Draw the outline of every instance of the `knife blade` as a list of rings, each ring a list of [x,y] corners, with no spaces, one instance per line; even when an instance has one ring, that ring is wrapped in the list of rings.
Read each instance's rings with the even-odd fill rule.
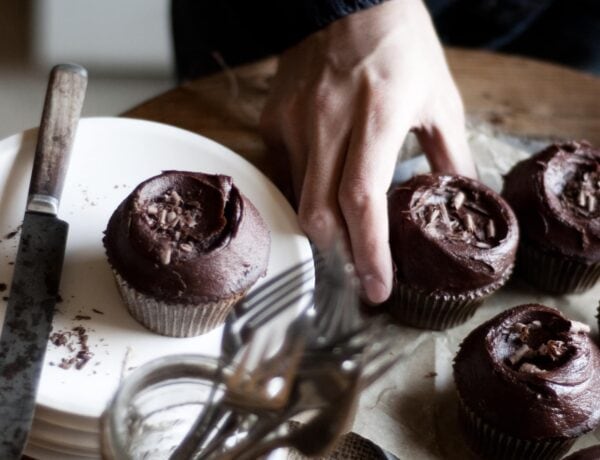
[[[87,71],[77,64],[61,64],[54,67],[50,73],[38,136],[26,208],[22,226],[12,282],[0,339],[0,460],[20,459],[24,448],[32,422],[38,385],[58,294],[69,224],[57,218],[57,213],[69,157],[82,107],[87,83]]]

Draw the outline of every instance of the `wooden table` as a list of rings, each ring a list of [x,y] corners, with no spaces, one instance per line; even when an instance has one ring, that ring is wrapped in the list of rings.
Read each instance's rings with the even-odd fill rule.
[[[558,66],[522,58],[471,50],[447,49],[447,59],[463,96],[468,116],[478,121],[489,122],[512,134],[551,136],[574,139],[586,139],[600,147],[600,78]],[[227,146],[245,157],[273,179],[275,175],[272,163],[267,161],[266,151],[256,129],[260,112],[269,88],[269,82],[276,69],[276,59],[270,59],[185,84],[150,100],[126,112],[124,116],[167,123],[201,134]]]

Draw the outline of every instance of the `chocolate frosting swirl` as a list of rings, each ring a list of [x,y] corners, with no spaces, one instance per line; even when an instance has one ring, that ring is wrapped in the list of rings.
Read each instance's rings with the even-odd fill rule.
[[[505,179],[503,195],[516,212],[523,238],[535,244],[571,257],[575,257],[592,263],[600,261],[600,150],[594,149],[585,142],[570,142],[551,146],[514,166]]]
[[[200,303],[213,301],[242,293],[266,272],[270,247],[270,233],[260,214],[248,199],[241,194],[229,176],[177,171],[166,171],[139,184],[114,212],[109,221],[103,240],[110,264],[136,290],[168,303]]]
[[[513,267],[518,239],[518,227],[513,212],[499,195],[479,182],[465,177],[439,174],[428,174],[414,177],[392,191],[389,198],[390,240],[392,256],[397,268],[397,275],[400,280],[429,291],[441,291],[451,293],[460,293],[489,286],[506,276]]]
[[[459,396],[467,407],[484,420],[501,431],[522,439],[535,440],[551,438],[569,438],[578,436],[595,428],[600,421],[600,351],[588,336],[589,326],[568,320],[557,310],[537,304],[528,304],[515,307],[500,314],[473,330],[462,343],[454,362],[454,377]]]

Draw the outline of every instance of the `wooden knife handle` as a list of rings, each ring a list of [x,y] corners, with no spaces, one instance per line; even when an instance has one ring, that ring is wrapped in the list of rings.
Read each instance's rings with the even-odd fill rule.
[[[62,191],[71,150],[82,108],[87,85],[87,71],[81,66],[74,64],[59,64],[53,68],[50,74],[39,131],[29,192],[28,210],[51,213],[56,214]]]

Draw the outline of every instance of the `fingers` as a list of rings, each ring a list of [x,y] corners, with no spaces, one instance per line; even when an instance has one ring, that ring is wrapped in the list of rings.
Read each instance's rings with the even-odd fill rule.
[[[432,120],[416,130],[416,134],[434,172],[444,172],[458,174],[474,178],[478,177],[475,166],[466,137],[464,118],[464,114],[459,96],[457,94],[458,101],[439,107],[433,112]]]
[[[339,189],[339,202],[348,232],[355,264],[364,293],[369,301],[376,304],[384,301],[390,296],[393,280],[393,267],[389,245],[387,191],[391,182],[398,152],[410,125],[407,112],[403,112],[394,104],[386,104],[376,96],[373,100],[371,94],[366,110],[359,110],[354,122],[352,135]]]
[[[261,133],[270,154],[269,165],[274,171],[274,177],[279,181],[278,186],[293,204],[297,205],[300,197],[300,192],[304,178],[306,166],[306,152],[308,148],[305,133],[305,113],[298,108],[296,95],[291,95],[284,99],[276,97],[268,101],[261,115],[260,126]]]
[[[345,235],[345,227],[337,200],[339,183],[345,160],[348,142],[349,122],[343,115],[344,102],[342,98],[334,99],[328,96],[328,92],[323,89],[313,93],[314,101],[308,105],[314,108],[314,112],[308,114],[309,120],[307,124],[309,128],[306,134],[310,140],[307,154],[305,171],[299,204],[298,215],[300,226],[319,249],[324,250],[330,247],[335,239]]]

